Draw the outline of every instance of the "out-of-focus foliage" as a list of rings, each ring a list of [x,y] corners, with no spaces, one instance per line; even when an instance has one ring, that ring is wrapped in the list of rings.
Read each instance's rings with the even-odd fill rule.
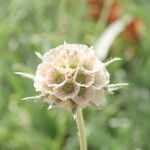
[[[68,42],[81,43],[93,46],[104,29],[100,29],[101,21],[96,23],[90,18],[86,1],[80,0],[0,0],[0,149],[5,150],[35,150],[75,150],[79,149],[78,141],[76,133],[76,126],[69,110],[59,110],[57,109],[47,110],[47,105],[42,103],[35,103],[31,101],[22,101],[20,98],[36,94],[31,81],[17,76],[13,72],[18,71],[34,73],[37,65],[40,61],[35,56],[34,51],[38,51],[42,53],[52,47],[62,44],[65,39]],[[127,42],[121,34],[113,44],[110,52],[108,58],[115,56],[121,57],[123,61],[112,65],[107,69],[112,73],[111,77],[113,82],[124,81],[129,82],[130,86],[114,94],[114,96],[107,96],[100,109],[88,108],[84,109],[84,116],[86,124],[86,128],[88,139],[88,144],[89,150],[131,150],[135,149],[142,150],[146,150],[150,149],[150,144],[149,140],[150,134],[150,72],[150,26],[149,11],[150,9],[149,0],[122,0],[121,4],[124,10],[123,14],[127,13],[140,18],[144,21],[144,26],[143,35],[140,41],[136,42]]]

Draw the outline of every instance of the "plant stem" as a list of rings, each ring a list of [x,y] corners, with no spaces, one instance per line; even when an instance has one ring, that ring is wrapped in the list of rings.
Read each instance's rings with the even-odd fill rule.
[[[98,29],[99,27],[102,32],[106,26],[108,17],[109,15],[110,9],[114,1],[115,0],[105,0],[104,3],[104,5],[99,19],[97,23]]]
[[[84,120],[83,121],[82,109],[78,109],[76,113],[76,117],[75,118],[78,130],[80,145],[80,150],[87,150],[87,143],[85,131]]]

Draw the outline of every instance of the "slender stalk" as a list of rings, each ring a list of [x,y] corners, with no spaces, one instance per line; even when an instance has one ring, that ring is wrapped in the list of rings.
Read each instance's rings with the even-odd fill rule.
[[[104,5],[99,19],[97,23],[98,29],[99,27],[101,31],[102,30],[105,28],[107,21],[109,15],[110,9],[114,1],[115,0],[105,0],[104,3]]]
[[[87,150],[87,143],[85,131],[84,120],[83,121],[82,109],[78,109],[76,113],[76,117],[75,118],[77,126],[79,138],[80,144],[80,150]]]

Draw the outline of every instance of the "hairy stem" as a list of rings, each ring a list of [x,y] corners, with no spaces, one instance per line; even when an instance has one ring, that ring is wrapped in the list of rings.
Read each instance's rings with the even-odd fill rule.
[[[87,150],[87,143],[85,131],[84,122],[82,113],[82,109],[78,109],[76,113],[76,117],[75,117],[78,130],[79,139],[80,143],[80,150]]]

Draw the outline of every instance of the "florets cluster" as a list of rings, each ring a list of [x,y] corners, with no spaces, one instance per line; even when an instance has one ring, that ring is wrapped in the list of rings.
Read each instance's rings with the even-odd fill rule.
[[[33,100],[40,99],[44,101],[49,103],[49,108],[55,106],[65,108],[69,108],[75,111],[79,108],[83,108],[89,105],[99,106],[103,97],[105,91],[112,94],[115,91],[123,87],[128,85],[127,83],[109,84],[109,80],[110,76],[106,68],[107,66],[116,61],[121,60],[120,58],[114,58],[104,63],[101,62],[95,54],[93,48],[85,45],[77,44],[68,44],[64,43],[64,45],[59,46],[49,51],[43,55],[37,52],[36,51],[36,55],[42,60],[42,63],[38,65],[35,75],[30,74],[21,72],[16,72],[16,74],[32,79],[33,78],[35,90],[41,93],[37,96],[27,97],[23,99],[26,100],[32,99]]]
[[[53,105],[61,107],[68,107],[70,108],[79,107],[83,108],[91,104],[98,106],[100,103],[100,99],[104,92],[104,88],[109,84],[109,74],[105,66],[95,55],[93,49],[86,46],[87,45],[73,44],[64,44],[53,49],[43,55],[42,59],[42,63],[38,65],[34,80],[34,87],[37,89],[35,90],[46,96],[43,96],[43,100],[44,100]]]

